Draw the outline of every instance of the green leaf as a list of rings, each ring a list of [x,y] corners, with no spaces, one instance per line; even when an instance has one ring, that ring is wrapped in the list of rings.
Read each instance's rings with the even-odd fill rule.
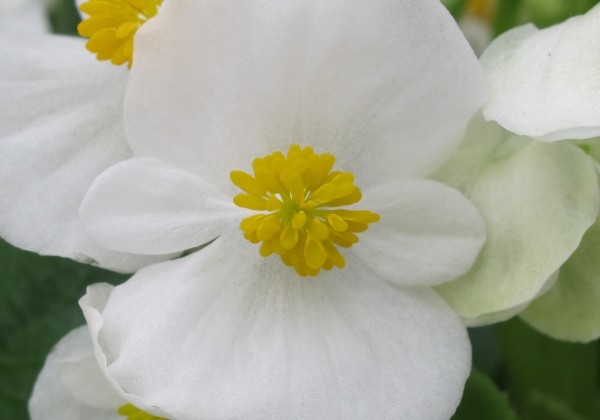
[[[517,318],[496,326],[505,357],[507,381],[511,399],[524,419],[575,419],[579,417],[590,419],[600,419],[600,389],[597,382],[599,356],[598,343],[579,344],[556,341],[537,332]]]
[[[549,396],[539,391],[533,391],[528,399],[521,416],[523,420],[536,420],[540,419],[549,420],[587,420],[586,418],[575,413],[568,405],[554,397]]]
[[[516,420],[517,418],[510,405],[507,396],[497,388],[495,384],[485,375],[474,368],[466,384],[465,389],[461,403],[452,419],[455,420]]]
[[[81,19],[74,0],[55,0],[50,10],[49,15],[53,32],[59,34],[78,35],[77,26]]]
[[[465,6],[467,2],[467,0],[441,0],[444,5],[455,18],[456,19],[461,16]]]
[[[519,18],[521,10],[521,0],[497,0],[497,4],[493,20],[493,31],[495,36],[496,36],[508,30],[521,24],[522,23]]]
[[[529,16],[531,21],[537,26],[541,28],[547,27],[561,22],[574,15],[585,13],[598,3],[598,0],[523,0],[525,9]]]
[[[84,293],[87,285],[97,282],[108,282],[116,284],[125,280],[125,276],[55,257],[44,257],[17,249],[0,240],[0,332],[0,370],[2,374],[0,384],[0,417],[13,420],[27,419],[26,404],[38,373],[49,351],[58,340],[72,329],[85,323],[77,302]]]

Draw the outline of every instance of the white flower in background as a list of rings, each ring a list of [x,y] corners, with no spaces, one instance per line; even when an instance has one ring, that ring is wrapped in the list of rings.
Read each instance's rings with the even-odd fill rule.
[[[3,0],[0,3],[0,34],[27,35],[33,33],[42,33],[49,30],[49,24],[47,12],[48,1],[40,0]]]
[[[560,339],[587,341],[600,337],[600,266],[598,262],[600,223],[597,223],[599,195],[597,176],[599,150],[597,140],[582,142],[557,142],[553,140],[586,138],[600,134],[600,84],[598,74],[600,67],[600,5],[587,14],[543,30],[527,25],[510,31],[496,39],[482,56],[481,61],[490,85],[491,95],[483,110],[486,118],[497,121],[506,128],[531,137],[520,137],[503,130],[494,123],[474,122],[466,141],[456,155],[436,174],[436,178],[456,187],[474,201],[486,221],[488,240],[474,268],[459,280],[442,286],[438,290],[457,312],[472,325],[506,319],[528,307],[522,315],[525,320],[539,330]]]
[[[0,236],[16,246],[43,254],[62,256],[120,271],[132,271],[160,258],[119,253],[99,247],[83,232],[78,217],[78,208],[87,189],[95,177],[108,167],[131,156],[131,151],[127,145],[123,128],[123,98],[128,75],[126,69],[99,62],[85,49],[83,40],[61,36],[42,34],[37,36],[17,37],[0,37],[0,192],[2,199],[0,206]]]
[[[560,24],[541,30],[530,24],[513,29],[496,39],[481,58],[491,90],[490,100],[484,106],[485,118],[496,121],[508,130],[542,140],[585,139],[600,135],[600,78],[597,71],[600,66],[600,5],[586,14],[574,17]]]
[[[72,331],[59,341],[48,356],[34,386],[28,405],[30,420],[123,420],[128,417],[137,420],[158,420],[166,414],[148,406],[140,399],[123,391],[106,376],[105,361],[97,359],[88,328],[84,326]],[[145,412],[135,407],[131,402],[135,403],[138,407],[143,407]]]
[[[487,235],[486,244],[471,270],[456,280],[435,288],[468,325],[481,325],[505,320],[519,313],[532,301],[551,287],[560,267],[578,247],[585,232],[596,219],[600,199],[594,168],[591,161],[577,146],[564,142],[544,143],[510,133],[492,122],[487,122],[480,117],[473,120],[463,143],[457,152],[433,177],[458,189],[474,202],[485,220]]]
[[[165,2],[160,14],[137,32],[135,61],[128,85],[125,117],[127,137],[137,157],[116,165],[97,178],[82,204],[81,215],[86,230],[103,246],[126,252],[160,254],[183,251],[215,241],[184,258],[147,267],[106,296],[104,284],[89,288],[84,313],[106,358],[109,375],[122,387],[178,418],[448,418],[456,410],[470,366],[469,344],[464,326],[428,285],[443,283],[467,271],[484,243],[484,226],[475,208],[455,190],[426,178],[453,152],[471,115],[482,102],[482,75],[476,59],[453,20],[438,1],[338,0],[264,1],[187,1]]]

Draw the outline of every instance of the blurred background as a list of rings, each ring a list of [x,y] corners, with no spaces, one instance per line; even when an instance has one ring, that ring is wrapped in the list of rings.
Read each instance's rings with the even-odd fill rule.
[[[467,384],[463,400],[453,419],[493,420],[516,419],[565,420],[600,419],[600,348],[598,342],[579,344],[556,341],[536,332],[517,318],[491,327],[471,329],[474,369]],[[84,294],[86,286],[95,282],[121,283],[128,277],[59,258],[44,257],[17,249],[0,240],[0,420],[28,419],[26,405],[33,385],[46,356],[54,344],[70,330],[85,323],[76,301]],[[600,0],[441,0],[459,23],[478,55],[494,37],[511,28],[530,22],[542,28],[560,22],[573,15],[584,13],[597,4]],[[73,0],[43,1],[50,28],[54,33],[76,36],[79,17]],[[9,4],[13,0],[0,0],[0,14],[4,11],[2,3]]]

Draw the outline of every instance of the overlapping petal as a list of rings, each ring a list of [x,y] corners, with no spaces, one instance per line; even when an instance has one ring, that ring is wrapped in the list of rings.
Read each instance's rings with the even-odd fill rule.
[[[233,204],[231,197],[225,196],[194,174],[175,168],[158,160],[146,158],[136,158],[118,164],[106,171],[92,184],[80,209],[81,220],[86,230],[99,244],[115,250],[145,254],[163,254],[183,251],[203,244],[213,239],[228,229],[237,228],[245,213]]]
[[[221,237],[202,251],[183,259],[155,265],[142,270],[128,282],[113,289],[108,297],[94,299],[95,288],[89,289],[88,298],[95,300],[99,315],[90,324],[94,330],[100,324],[98,342],[107,358],[108,373],[124,388],[154,402],[179,419],[214,418],[286,418],[292,413],[296,418],[448,418],[454,412],[470,367],[470,350],[464,327],[440,299],[429,290],[399,290],[382,281],[355,261],[351,261],[346,271],[333,271],[320,276],[318,281],[303,281],[287,268],[256,256],[254,246],[236,235]]]
[[[152,404],[142,395],[138,394],[134,391],[128,389],[124,389],[119,382],[113,378],[108,368],[109,361],[112,360],[113,356],[105,352],[106,348],[100,337],[100,331],[103,326],[102,312],[112,289],[112,285],[103,283],[93,285],[88,288],[88,293],[81,298],[79,303],[87,322],[92,345],[96,361],[96,366],[102,374],[104,379],[121,398],[131,404],[147,413],[166,418],[172,419],[173,417],[154,404]]]
[[[340,167],[353,172],[363,188],[402,177],[423,175],[432,171],[456,148],[466,123],[482,100],[482,75],[475,56],[449,14],[434,0],[413,1],[315,0],[290,1],[256,0],[244,2],[214,0],[166,2],[159,15],[141,28],[136,37],[135,65],[132,70],[126,101],[126,128],[132,148],[139,155],[164,159],[177,166],[199,174],[211,184],[230,191],[228,171],[232,169],[248,170],[251,158],[289,147],[292,143],[312,146],[317,150],[334,154]]]
[[[122,420],[122,416],[117,415],[116,408],[126,403],[110,386],[98,367],[88,330],[85,325],[74,330],[67,335],[57,344],[48,357],[33,389],[33,393],[29,401],[29,414],[32,420],[52,420],[56,419],[69,420]]]
[[[405,180],[388,184],[384,184],[366,191],[360,205],[373,211],[381,216],[381,220],[369,227],[368,231],[361,235],[360,243],[351,250],[375,272],[392,283],[406,285],[432,285],[452,280],[465,273],[472,265],[478,255],[485,240],[485,227],[480,215],[472,203],[456,190],[437,182],[426,180]]]
[[[600,279],[600,265],[598,259],[600,252],[600,221],[597,222],[588,230],[576,251],[561,268],[557,282],[548,292],[533,302],[522,315],[523,319],[537,329],[557,339],[584,342],[594,340],[600,336]]]
[[[126,74],[122,70],[98,63],[84,50],[83,41],[60,36],[40,36],[26,39],[0,38],[0,168],[0,220],[0,236],[19,247],[43,254],[59,255],[121,271],[132,271],[157,259],[113,252],[97,246],[82,230],[77,211],[86,190],[96,176],[108,167],[130,155],[122,126],[122,113]]]
[[[542,30],[529,25],[514,29],[496,39],[480,58],[490,85],[490,100],[483,106],[486,118],[494,120],[513,132],[550,141],[555,140],[592,137],[600,135],[600,78],[598,74],[600,61],[600,6],[597,6],[585,15],[574,17],[558,25]]]
[[[33,33],[42,33],[49,30],[49,23],[46,9],[48,1],[42,0],[3,0],[0,4],[0,33],[19,35],[25,35]]]
[[[564,142],[548,143],[537,142],[521,137],[512,137],[495,124],[476,119],[470,128],[469,135],[457,154],[436,174],[436,178],[457,188],[476,204],[486,223],[487,241],[473,268],[458,280],[439,286],[438,291],[457,312],[471,323],[494,322],[510,316],[540,294],[547,282],[577,248],[585,232],[595,221],[600,200],[595,170],[591,160],[578,147]]]

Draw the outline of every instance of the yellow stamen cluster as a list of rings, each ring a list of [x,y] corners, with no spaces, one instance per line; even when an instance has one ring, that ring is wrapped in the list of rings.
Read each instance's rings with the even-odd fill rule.
[[[156,14],[163,0],[90,0],[80,6],[81,11],[89,16],[78,25],[78,31],[81,36],[90,38],[86,45],[87,49],[97,55],[98,60],[109,60],[116,65],[127,63],[131,67],[133,54],[134,36],[139,27]]]
[[[168,420],[161,417],[157,417],[146,413],[141,410],[130,404],[122,405],[118,410],[118,414],[125,416],[129,420]]]
[[[253,243],[261,243],[260,254],[265,257],[274,254],[279,255],[285,264],[293,267],[300,276],[316,276],[322,269],[329,270],[334,267],[343,268],[346,262],[336,247],[349,247],[358,242],[357,233],[367,230],[368,224],[380,220],[377,214],[364,210],[332,209],[357,203],[363,196],[354,183],[354,176],[348,172],[332,171],[335,160],[332,154],[315,154],[311,148],[292,145],[286,155],[279,151],[253,161],[254,176],[241,171],[232,171],[230,176],[233,183],[246,193],[235,196],[234,203],[240,207],[264,212],[244,219],[240,225],[246,239]]]

